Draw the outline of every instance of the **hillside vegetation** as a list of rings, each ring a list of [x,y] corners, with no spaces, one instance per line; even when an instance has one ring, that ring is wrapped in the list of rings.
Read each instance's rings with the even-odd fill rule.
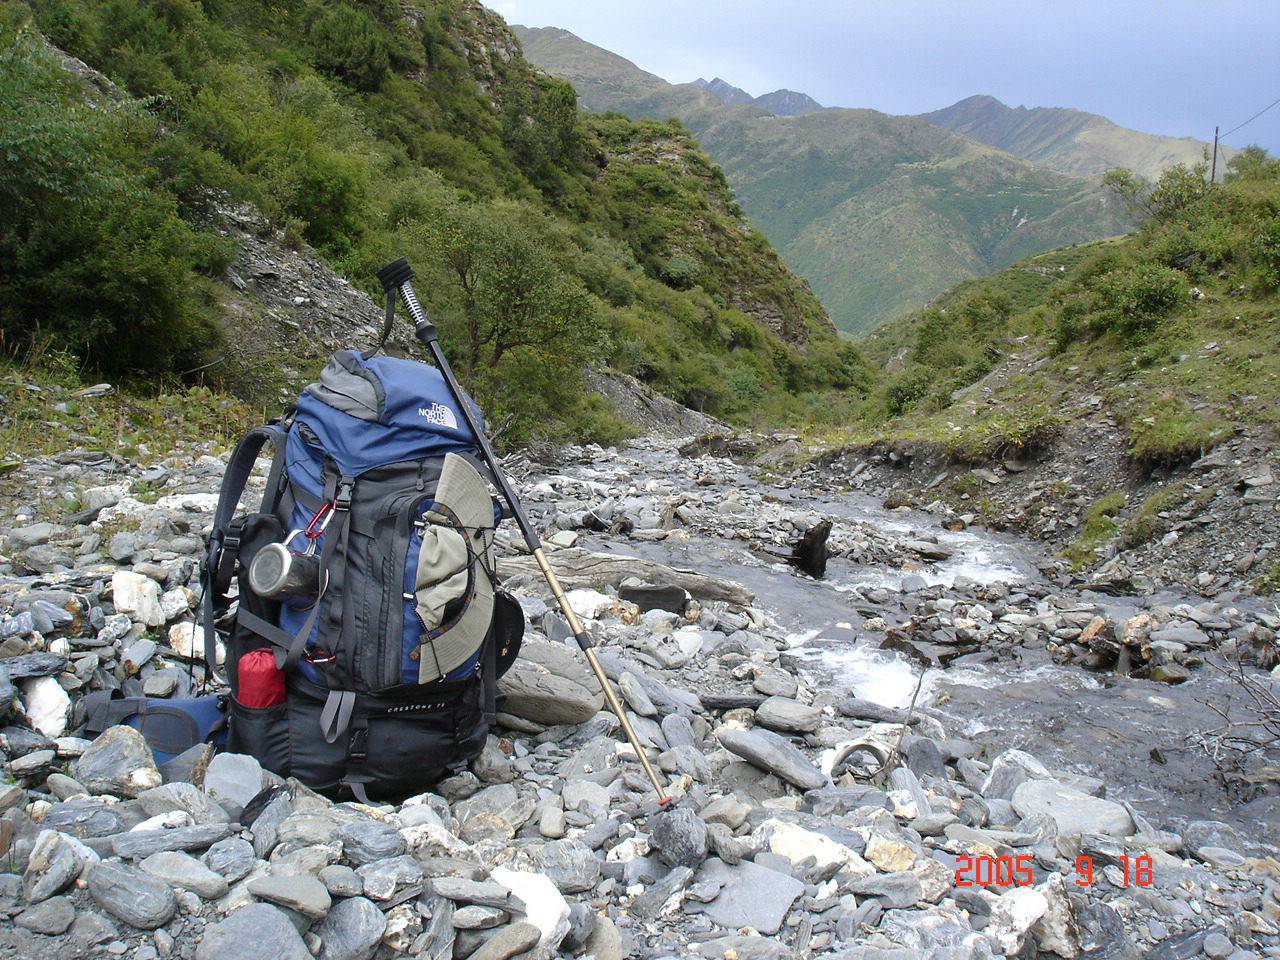
[[[530,60],[573,85],[587,109],[619,111],[633,117],[680,117],[724,172],[744,209],[794,269],[808,280],[840,330],[859,335],[918,307],[964,278],[986,275],[1032,253],[1125,232],[1134,225],[1120,204],[1110,203],[1096,176],[1064,173],[935,126],[918,117],[894,117],[871,110],[832,109],[782,117],[762,108],[762,101],[727,103],[699,84],[671,84],[558,28],[515,29]],[[737,101],[726,83],[721,90]]]
[[[1200,162],[1209,145],[1193,138],[1160,136],[1124,128],[1101,116],[1069,108],[1021,107],[1012,108],[989,96],[973,96],[940,110],[922,114],[922,118],[943,129],[959,133],[1062,172],[1095,177],[1115,168],[1124,168],[1151,178],[1159,177],[1164,170],[1179,163],[1193,165]],[[1219,145],[1219,171],[1238,151],[1234,148]]]
[[[417,288],[466,384],[511,443],[540,437],[617,438],[624,428],[581,386],[583,365],[612,366],[689,405],[724,418],[764,426],[816,415],[836,420],[870,377],[855,348],[841,342],[814,295],[788,271],[763,235],[746,223],[721,174],[680,124],[580,114],[569,84],[534,71],[503,21],[473,0],[279,0],[0,0],[0,334],[7,354],[57,357],[63,366],[138,384],[173,383],[221,356],[219,343],[240,333],[228,320],[223,298],[237,246],[226,226],[226,211],[250,205],[263,213],[263,235],[316,250],[337,272],[375,296],[377,268],[403,254],[419,269]],[[200,375],[236,379],[225,363]]]
[[[1208,183],[1204,167],[1174,166],[1154,183],[1127,171],[1115,171],[1106,179],[1118,198],[1145,220],[1135,235],[1032,256],[990,277],[961,284],[934,305],[875,332],[862,346],[889,371],[866,411],[863,427],[875,435],[924,437],[944,444],[954,460],[975,463],[1049,449],[1064,425],[1110,417],[1120,431],[1131,464],[1148,472],[1197,459],[1238,430],[1251,430],[1273,439],[1280,420],[1280,162],[1253,146],[1231,159],[1223,184]]]

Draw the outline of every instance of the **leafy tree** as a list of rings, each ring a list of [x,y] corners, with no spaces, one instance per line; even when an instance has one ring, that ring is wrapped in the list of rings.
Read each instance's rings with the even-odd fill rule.
[[[344,81],[355,89],[366,92],[379,90],[391,66],[390,49],[373,20],[361,10],[341,6],[324,15],[313,28],[311,39],[315,49],[315,62],[320,69]]]
[[[169,370],[176,358],[210,344],[213,312],[197,269],[225,261],[225,242],[198,235],[178,217],[174,198],[146,186],[148,148],[159,132],[139,101],[89,103],[52,52],[25,26],[0,39],[0,260],[5,266],[0,285],[0,330],[9,341],[30,342],[45,336],[107,372]]]
[[[528,347],[559,356],[564,364],[577,359],[584,345],[597,334],[595,302],[578,279],[559,268],[549,247],[522,219],[518,206],[495,204],[483,207],[455,204],[442,209],[422,231],[430,256],[451,282],[459,296],[466,327],[466,371],[472,375],[480,366],[496,369],[509,352]]]
[[[1167,221],[1205,197],[1214,186],[1206,180],[1207,164],[1199,163],[1190,168],[1180,163],[1167,168],[1154,183],[1147,178],[1124,168],[1109,169],[1102,179],[1102,185],[1124,203],[1128,212],[1145,220]]]
[[[1280,159],[1271,157],[1264,148],[1257,145],[1249,145],[1229,161],[1223,179],[1224,184],[1240,181],[1260,181],[1280,179]]]

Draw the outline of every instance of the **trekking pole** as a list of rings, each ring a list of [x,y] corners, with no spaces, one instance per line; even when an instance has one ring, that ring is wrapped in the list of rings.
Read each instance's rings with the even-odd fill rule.
[[[569,603],[563,589],[545,556],[539,537],[524,512],[481,429],[474,412],[458,383],[439,344],[435,325],[425,314],[410,284],[414,272],[405,258],[400,258],[377,272],[388,298],[388,320],[392,313],[397,292],[404,302],[415,325],[415,336],[430,352],[479,448],[490,471],[578,644],[600,684],[611,709],[618,718],[627,738],[652,784],[662,805],[670,801],[595,652],[592,642]]]

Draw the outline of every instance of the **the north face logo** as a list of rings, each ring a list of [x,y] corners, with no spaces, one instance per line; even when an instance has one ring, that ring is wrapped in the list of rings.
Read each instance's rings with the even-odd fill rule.
[[[457,429],[458,425],[454,412],[449,407],[434,401],[431,406],[419,408],[418,414],[432,424],[452,429]]]

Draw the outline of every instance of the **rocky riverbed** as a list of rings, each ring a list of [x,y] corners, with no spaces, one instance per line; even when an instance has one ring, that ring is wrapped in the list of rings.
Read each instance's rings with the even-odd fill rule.
[[[1182,737],[1219,719],[1209,705],[1247,682],[1267,693],[1276,610],[1245,598],[1097,594],[1054,579],[1034,547],[958,529],[944,506],[914,512],[834,493],[839,481],[762,484],[721,445],[652,440],[621,451],[569,450],[553,466],[513,461],[510,472],[671,800],[661,804],[579,656],[514,530],[504,531],[501,573],[531,622],[522,659],[506,678],[502,720],[470,770],[394,807],[335,803],[233,754],[188,756],[159,768],[134,730],[115,726],[93,740],[77,737],[85,692],[106,687],[164,698],[199,688],[196,575],[224,457],[199,446],[130,463],[78,451],[23,463],[9,475],[0,600],[0,699],[11,708],[0,737],[8,783],[0,787],[0,956],[238,959],[242,958],[653,957],[1028,958],[1280,957],[1280,830],[1262,759],[1223,771]],[[797,540],[827,523],[827,577],[812,581],[785,562]],[[51,507],[75,502],[74,517]]]

